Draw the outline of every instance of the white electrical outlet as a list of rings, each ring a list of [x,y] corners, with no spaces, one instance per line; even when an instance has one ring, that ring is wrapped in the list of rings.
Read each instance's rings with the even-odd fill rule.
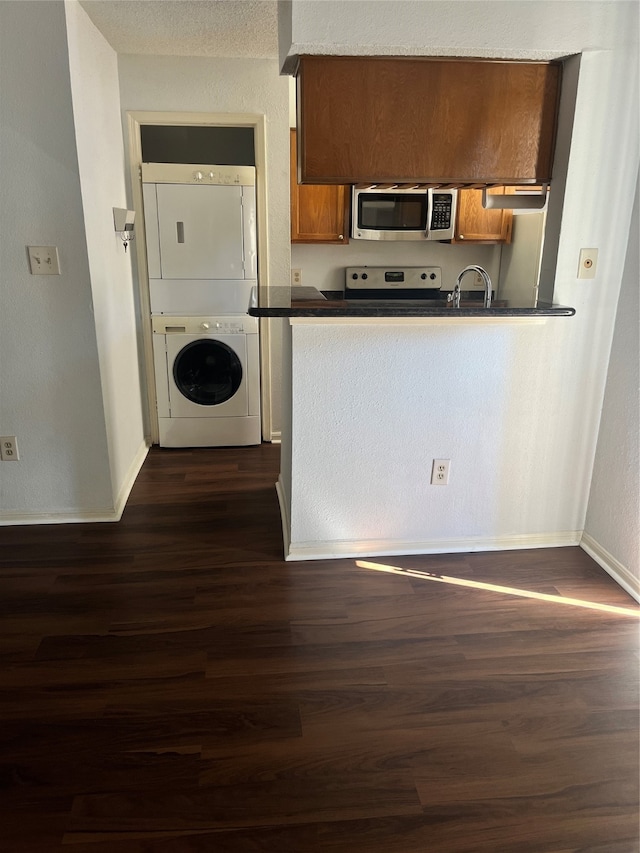
[[[53,246],[28,246],[30,269],[31,275],[60,275],[60,267],[57,247]]]
[[[292,286],[300,286],[302,283],[302,276],[301,269],[291,269],[291,282]]]
[[[431,481],[431,485],[447,485],[449,481],[450,463],[450,459],[434,459],[432,468]]]
[[[580,252],[579,259],[578,278],[583,279],[591,279],[595,277],[597,264],[598,251],[595,247],[590,249],[582,249]]]
[[[2,461],[18,461],[20,457],[18,449],[16,436],[2,436],[0,439],[0,457]]]

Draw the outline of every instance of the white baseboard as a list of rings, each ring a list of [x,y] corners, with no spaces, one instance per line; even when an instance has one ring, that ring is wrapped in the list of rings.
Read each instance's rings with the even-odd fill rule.
[[[114,507],[115,516],[113,520],[120,520],[132,488],[149,451],[149,444],[144,440],[140,446],[130,466],[124,481],[119,491]]]
[[[583,533],[580,543],[581,548],[587,553],[631,596],[640,603],[640,579],[634,575],[621,563],[592,537],[588,533]]]
[[[16,526],[62,524],[110,522],[119,520],[114,509],[106,509],[104,510],[85,511],[79,510],[73,511],[38,513],[34,512],[18,513],[3,513],[0,517],[0,526]]]
[[[101,510],[82,511],[82,510],[44,512],[1,513],[0,518],[0,526],[39,525],[54,524],[113,522],[120,520],[133,485],[148,453],[149,446],[145,440],[139,448],[130,466],[113,507],[106,507]]]
[[[289,556],[290,550],[290,526],[288,505],[281,475],[279,475],[276,485],[276,491],[279,503],[281,520],[283,535],[284,550],[285,560],[296,559],[296,558]]]
[[[564,531],[554,533],[481,538],[475,537],[425,541],[373,540],[367,541],[350,541],[346,540],[291,543],[285,538],[285,559],[290,561],[299,560],[327,559],[372,556],[396,556],[418,554],[434,554],[545,548],[575,546],[580,544],[582,531]],[[283,517],[283,530],[285,523],[281,499],[281,513]]]

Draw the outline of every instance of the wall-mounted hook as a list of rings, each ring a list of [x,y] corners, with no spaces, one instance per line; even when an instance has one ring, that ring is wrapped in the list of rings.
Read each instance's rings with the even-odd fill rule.
[[[125,252],[127,251],[129,243],[134,239],[133,229],[134,229],[135,212],[125,209],[113,207],[114,227],[123,242]]]

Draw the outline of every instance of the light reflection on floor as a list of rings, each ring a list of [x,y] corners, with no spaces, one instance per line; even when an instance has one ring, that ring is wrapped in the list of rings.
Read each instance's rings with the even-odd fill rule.
[[[592,609],[627,616],[632,616],[640,620],[640,605],[628,608],[577,599],[559,595],[546,594],[528,590],[442,575],[438,573],[432,573],[414,569],[407,569],[380,563],[361,560],[356,560],[356,565],[361,568],[416,578],[435,582],[500,593],[513,596],[529,598],[548,602]]]

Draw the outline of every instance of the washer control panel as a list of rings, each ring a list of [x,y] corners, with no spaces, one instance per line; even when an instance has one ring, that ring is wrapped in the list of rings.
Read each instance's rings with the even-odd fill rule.
[[[217,320],[215,321],[204,321],[200,323],[200,331],[207,333],[208,332],[217,332],[223,334],[243,333],[244,329],[242,322],[236,321],[231,321]]]
[[[258,318],[247,316],[243,317],[233,316],[210,317],[206,316],[196,317],[169,317],[165,315],[153,315],[152,320],[152,329],[154,334],[168,335],[179,334],[210,336],[240,334],[258,334]]]
[[[437,267],[350,267],[345,270],[345,290],[379,290],[383,291],[402,290],[440,290],[442,283],[441,268]]]

